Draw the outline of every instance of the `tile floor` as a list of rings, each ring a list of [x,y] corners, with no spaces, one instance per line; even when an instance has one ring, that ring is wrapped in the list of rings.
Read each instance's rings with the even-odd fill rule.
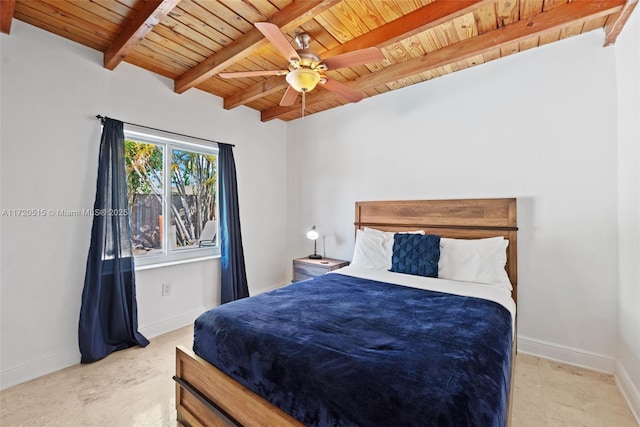
[[[560,426],[611,427],[638,426],[626,402],[618,389],[612,376],[523,354],[517,354],[516,361],[513,425],[519,427]]]
[[[187,327],[152,339],[150,344],[146,349],[135,348],[114,353],[105,359],[90,365],[76,365],[0,392],[0,425],[4,427],[30,426],[110,427],[175,426],[174,385],[171,378],[174,373],[174,349],[177,344],[190,347],[192,340],[192,327]],[[516,358],[516,373],[514,397],[514,426],[523,427],[566,426],[623,427],[637,425],[626,403],[617,388],[611,376],[565,365],[526,355],[520,354]]]

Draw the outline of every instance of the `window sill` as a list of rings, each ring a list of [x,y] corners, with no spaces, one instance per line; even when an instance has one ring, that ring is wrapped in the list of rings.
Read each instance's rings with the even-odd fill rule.
[[[179,265],[216,259],[220,258],[219,252],[218,254],[182,259],[161,261],[150,263],[145,263],[141,265],[136,265],[135,271],[141,271],[159,268],[161,268]]]

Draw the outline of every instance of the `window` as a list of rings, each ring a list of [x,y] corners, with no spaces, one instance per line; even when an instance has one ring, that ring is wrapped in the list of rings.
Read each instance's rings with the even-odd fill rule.
[[[187,137],[178,139],[164,135],[139,132],[128,126],[125,130],[125,156],[133,250],[137,265],[144,265],[204,257],[218,253],[217,190],[217,149],[196,143]]]

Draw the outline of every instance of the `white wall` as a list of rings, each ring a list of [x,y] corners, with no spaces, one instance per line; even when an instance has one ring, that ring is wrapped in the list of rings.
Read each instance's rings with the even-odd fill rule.
[[[615,46],[618,88],[619,194],[619,273],[620,281],[619,298],[618,365],[616,375],[640,423],[640,345],[640,12],[636,10],[621,33]]]
[[[11,35],[1,34],[1,208],[75,209],[92,208],[95,194],[100,124],[93,116],[102,114],[130,122],[234,144],[239,186],[241,220],[250,293],[256,293],[287,281],[290,265],[284,261],[286,225],[286,124],[279,121],[260,123],[258,112],[245,108],[224,111],[221,99],[197,90],[178,95],[174,93],[172,81],[123,62],[112,72],[103,68],[101,53],[14,20]],[[77,327],[91,225],[91,217],[3,217],[1,221],[1,385],[5,387],[78,362]],[[142,332],[152,336],[192,322],[196,315],[219,301],[219,260],[137,272],[139,325]],[[161,298],[161,284],[171,280],[172,295]]]
[[[613,373],[617,330],[618,256],[617,229],[616,72],[613,48],[603,48],[603,32],[593,32],[427,82],[290,123],[288,136],[289,194],[289,257],[302,256],[311,249],[303,231],[314,223],[326,236],[326,255],[350,260],[354,242],[354,202],[360,200],[507,197],[518,197],[519,248],[518,327],[520,349]]]

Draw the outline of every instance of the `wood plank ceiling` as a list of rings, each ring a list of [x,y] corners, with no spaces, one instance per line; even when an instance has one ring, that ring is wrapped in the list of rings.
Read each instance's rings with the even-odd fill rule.
[[[219,77],[219,72],[287,69],[287,61],[253,24],[257,22],[269,22],[279,26],[293,47],[295,34],[306,32],[313,37],[309,48],[324,59],[347,52],[370,47],[379,47],[385,58],[380,62],[325,71],[327,77],[371,97],[593,30],[605,29],[605,45],[613,43],[636,6],[636,0],[281,0],[0,0],[0,30],[10,36],[12,19],[20,20],[104,53],[104,67],[117,72],[118,63],[124,61],[172,79],[176,93],[199,89],[224,99],[224,108],[229,109],[243,105],[261,112],[261,120],[293,120],[302,116],[302,96],[291,106],[279,106],[288,85],[284,76],[262,76],[227,79]],[[350,101],[319,85],[305,96],[304,114],[308,115],[343,105]]]

